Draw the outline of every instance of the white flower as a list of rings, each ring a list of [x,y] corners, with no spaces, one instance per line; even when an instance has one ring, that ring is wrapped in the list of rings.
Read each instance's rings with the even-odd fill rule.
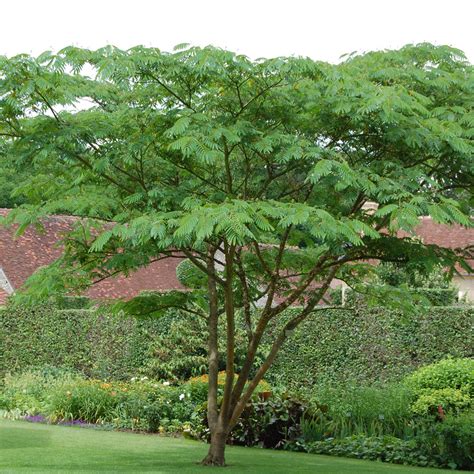
[[[140,379],[142,382],[148,380],[148,378],[149,377],[145,376]]]
[[[180,393],[179,399],[182,400],[185,398],[185,394],[183,392],[181,395]]]
[[[168,381],[166,381],[164,382],[163,383],[164,386],[169,386],[170,384],[170,382]]]
[[[136,377],[132,377],[131,380],[131,382],[134,382],[138,379]]]
[[[157,384],[153,384],[153,388],[157,388],[160,386]]]

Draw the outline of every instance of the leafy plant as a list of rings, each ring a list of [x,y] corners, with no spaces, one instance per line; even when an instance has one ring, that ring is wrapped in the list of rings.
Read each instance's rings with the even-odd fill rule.
[[[268,448],[283,448],[301,435],[300,423],[305,412],[308,408],[307,403],[285,394],[276,394],[263,391],[252,399],[245,409],[239,422],[232,431],[228,443],[247,446],[258,446]],[[193,416],[193,432],[196,437],[209,441],[211,434],[208,426],[205,403],[197,408]]]
[[[458,390],[465,389],[473,398],[474,394],[474,359],[466,358],[459,359],[453,358],[448,358],[433,364],[422,367],[407,377],[405,382],[414,390],[416,395],[421,395],[425,393],[429,393],[433,390],[439,390],[448,388]]]
[[[450,467],[456,467],[457,469],[474,470],[474,411],[471,410],[458,416],[449,416],[441,423],[436,425],[437,430],[442,439],[442,444],[439,455],[442,460],[444,465]]]
[[[457,412],[472,406],[472,399],[466,391],[450,388],[444,388],[442,389],[434,389],[421,394],[412,405],[412,409],[415,414],[423,416],[430,415],[435,415],[442,418],[446,412]]]
[[[321,440],[327,438],[343,438],[354,435],[375,436],[382,436],[387,435],[402,438],[410,437],[414,431],[413,414],[410,409],[412,398],[411,392],[402,386],[393,384],[383,387],[354,386],[322,387],[315,392],[312,404],[316,409],[306,413],[302,425],[303,439],[308,442]]]
[[[57,384],[70,383],[77,379],[77,375],[69,371],[48,366],[35,369],[30,369],[20,373],[14,374],[7,374],[0,386],[0,408],[7,411],[18,410],[21,415],[33,415],[45,413],[48,402],[48,391]]]
[[[208,418],[213,437],[205,464],[223,465],[226,433],[230,433],[286,339],[298,325],[318,311],[332,280],[339,277],[353,286],[363,282],[370,268],[367,259],[432,266],[439,264],[453,272],[458,264],[469,270],[466,251],[430,245],[402,236],[414,232],[421,216],[431,216],[437,223],[473,225],[466,206],[471,198],[455,191],[471,185],[473,144],[470,117],[474,71],[459,50],[422,44],[398,50],[352,55],[336,66],[303,58],[281,58],[255,61],[222,49],[184,47],[167,54],[155,48],[136,47],[126,51],[108,47],[93,51],[68,46],[56,54],[47,52],[36,58],[25,55],[0,59],[0,156],[13,167],[30,166],[37,172],[21,186],[29,204],[11,211],[5,221],[18,224],[17,233],[49,214],[61,212],[83,217],[63,239],[64,256],[30,278],[20,298],[30,303],[37,298],[83,291],[95,280],[128,273],[162,258],[187,258],[206,275],[208,284],[191,292],[175,291],[160,295],[142,295],[115,307],[131,314],[163,315],[170,307],[207,317],[210,355],[218,354],[218,331],[226,325],[226,382],[220,409],[217,398],[218,360],[210,356]],[[414,311],[417,298],[403,289],[382,287],[376,296],[406,312]],[[280,320],[291,305],[299,309],[272,337],[263,362],[257,359],[258,350],[271,321]],[[246,334],[245,359],[234,382],[236,359],[236,317],[242,312]],[[367,202],[376,204],[374,213],[364,209]],[[264,300],[259,312],[251,309]]]
[[[419,448],[415,440],[403,440],[390,436],[369,437],[360,435],[339,439],[330,439],[304,444],[295,445],[296,449],[315,454],[326,454],[361,459],[374,460],[399,464],[408,464],[418,466],[442,467],[442,465],[429,458],[424,450]]]

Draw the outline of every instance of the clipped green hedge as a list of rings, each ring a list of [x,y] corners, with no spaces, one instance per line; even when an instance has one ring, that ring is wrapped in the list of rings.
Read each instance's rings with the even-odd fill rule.
[[[64,310],[48,304],[30,308],[16,308],[7,307],[0,311],[0,375],[9,372],[15,372],[26,368],[47,365],[75,369],[90,377],[124,379],[137,374],[137,370],[145,363],[149,344],[155,330],[153,321],[146,322],[114,316],[92,309],[76,309]]]
[[[449,355],[456,357],[472,357],[474,345],[473,331],[474,321],[474,307],[433,308],[428,313],[415,316],[405,316],[382,309],[319,312],[297,329],[283,348],[267,378],[270,382],[294,388],[307,387],[326,382],[373,382],[398,379],[420,366],[440,360]],[[58,309],[51,305],[42,305],[34,308],[6,308],[0,311],[0,377],[7,372],[14,372],[31,367],[47,365],[75,369],[90,377],[123,380],[139,374],[157,378],[167,377],[166,373],[181,370],[179,364],[167,359],[174,356],[187,361],[186,366],[205,369],[206,345],[207,336],[202,324],[190,324],[189,331],[196,331],[195,335],[187,334],[181,338],[173,336],[189,316],[181,316],[182,322],[178,324],[174,314],[158,319],[138,320],[111,315],[94,309]],[[187,378],[189,374],[175,373],[175,378]],[[203,344],[196,344],[199,338]]]
[[[455,287],[443,288],[429,288],[417,287],[419,288],[409,290],[414,295],[418,295],[427,299],[430,304],[434,306],[443,306],[443,307],[455,305],[458,301],[458,292]],[[346,288],[345,299],[345,304],[353,306],[364,304],[364,295],[360,293],[357,293],[350,288]],[[342,304],[342,293],[341,288],[330,289],[329,295],[330,293],[331,301],[335,304]]]
[[[472,357],[474,353],[474,307],[431,307],[425,314],[405,315],[382,308],[362,308],[358,310],[337,310],[315,313],[313,317],[298,327],[282,349],[267,377],[269,381],[297,389],[330,383],[373,383],[399,379],[422,365],[430,364],[450,355],[454,357]]]

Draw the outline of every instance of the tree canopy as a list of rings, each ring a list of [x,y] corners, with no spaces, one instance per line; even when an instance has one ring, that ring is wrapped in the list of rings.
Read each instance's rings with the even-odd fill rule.
[[[7,221],[19,223],[18,233],[47,214],[64,213],[81,217],[73,231],[64,238],[65,255],[29,285],[46,293],[82,288],[94,281],[121,273],[125,274],[158,259],[186,256],[202,276],[193,292],[142,296],[121,307],[133,313],[157,314],[173,306],[206,315],[209,329],[209,421],[213,437],[208,463],[222,463],[224,439],[293,327],[316,311],[334,277],[352,286],[364,280],[369,259],[420,264],[428,268],[440,264],[454,271],[456,264],[466,265],[461,249],[445,249],[400,235],[399,230],[411,234],[422,216],[431,216],[437,223],[471,225],[468,200],[472,199],[474,134],[474,70],[459,50],[423,44],[397,50],[350,55],[337,66],[300,57],[255,60],[213,47],[197,48],[182,45],[170,53],[140,46],[124,51],[109,46],[95,51],[69,47],[56,54],[47,52],[36,58],[25,55],[0,59],[0,159],[19,169],[29,166],[35,170],[20,187],[28,204],[10,213]],[[276,336],[266,361],[253,369],[256,351],[269,322],[293,304],[302,309]],[[217,328],[223,314],[227,330],[227,375],[222,404],[217,402]],[[248,335],[247,357],[235,382],[234,351],[236,311],[243,313]]]

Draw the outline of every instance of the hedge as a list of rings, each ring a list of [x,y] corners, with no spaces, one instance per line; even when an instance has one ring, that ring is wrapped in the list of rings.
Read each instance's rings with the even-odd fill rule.
[[[144,364],[154,325],[152,321],[143,322],[109,315],[94,309],[77,309],[63,310],[50,305],[44,305],[33,308],[6,308],[0,311],[0,374],[7,372],[15,372],[29,367],[47,365],[70,368],[92,377],[122,379],[135,375],[140,366]]]
[[[450,355],[454,357],[472,357],[474,353],[474,307],[457,306],[455,307],[430,307],[427,312],[410,315],[405,315],[382,308],[362,308],[357,310],[317,312],[312,318],[301,324],[279,353],[268,377],[272,381],[294,388],[305,387],[333,382],[344,383],[373,383],[399,379],[419,366],[435,362]]]
[[[456,357],[472,357],[474,345],[473,329],[474,321],[474,307],[431,307],[428,313],[415,316],[405,316],[383,309],[319,312],[296,330],[283,348],[267,378],[271,382],[295,388],[329,382],[372,382],[397,379],[419,366],[437,361],[449,355]],[[156,353],[175,354],[179,357],[199,358],[198,366],[205,370],[202,363],[207,336],[200,325],[191,325],[190,332],[195,327],[198,334],[178,340],[171,338],[170,324],[177,318],[181,318],[181,324],[187,325],[183,315],[170,315],[163,318],[138,320],[115,316],[93,309],[59,309],[50,305],[41,305],[33,309],[8,307],[0,311],[0,376],[8,371],[14,372],[33,366],[48,365],[75,369],[90,377],[120,379],[127,379],[138,374],[156,376],[157,364],[180,368],[180,364],[171,364],[167,361],[157,362]],[[195,346],[197,338],[203,339],[197,355]],[[190,375],[177,373],[176,378]],[[172,345],[180,344],[179,351]]]
[[[455,305],[458,300],[458,291],[455,287],[443,288],[425,288],[420,287],[418,288],[409,290],[411,294],[426,298],[433,306],[448,306]],[[351,288],[345,288],[345,304],[364,304],[364,295],[359,293],[354,292]],[[331,289],[329,293],[333,304],[342,304],[342,293],[341,288]]]

